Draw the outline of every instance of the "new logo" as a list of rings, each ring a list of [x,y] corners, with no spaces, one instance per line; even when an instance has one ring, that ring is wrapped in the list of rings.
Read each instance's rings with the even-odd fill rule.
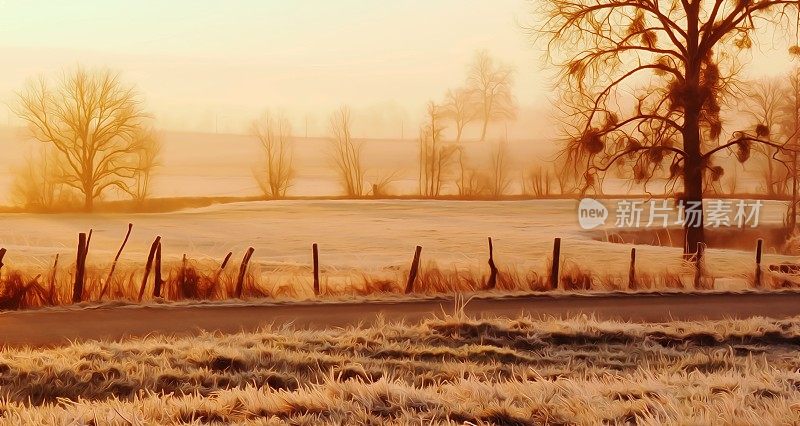
[[[608,216],[608,209],[598,201],[590,198],[584,198],[580,200],[578,208],[578,220],[580,227],[586,230],[592,229],[604,224]]]

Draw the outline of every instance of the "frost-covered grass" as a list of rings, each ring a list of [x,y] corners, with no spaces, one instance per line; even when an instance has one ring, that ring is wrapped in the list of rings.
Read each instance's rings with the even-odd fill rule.
[[[328,424],[652,424],[790,424],[800,422],[800,363],[797,349],[800,344],[800,318],[779,321],[757,318],[749,320],[640,324],[599,321],[585,317],[568,319],[472,319],[458,313],[413,324],[380,323],[367,327],[310,331],[273,327],[259,332],[182,338],[154,337],[116,342],[87,342],[49,349],[7,349],[0,351],[0,412],[6,424],[175,424],[179,423]]]
[[[114,301],[139,303],[156,299],[161,302],[212,300],[228,300],[236,297],[235,289],[239,271],[239,263],[231,260],[222,270],[217,262],[210,260],[190,261],[185,262],[166,262],[162,268],[162,291],[160,299],[153,296],[154,276],[152,271],[145,286],[142,300],[139,299],[145,267],[129,263],[118,266],[108,282],[109,265],[87,266],[82,300],[89,303]],[[321,292],[319,296],[314,295],[311,268],[267,268],[257,263],[250,265],[244,278],[242,298],[290,301],[317,299],[332,300],[374,298],[396,298],[404,293],[409,272],[407,267],[377,271],[340,270],[333,268],[323,268],[321,276]],[[586,266],[571,260],[562,260],[558,292],[588,291],[601,292],[717,290],[739,292],[754,286],[753,272],[743,273],[733,280],[718,278],[706,272],[695,289],[695,264],[683,261],[665,268],[653,265],[637,268],[632,284],[628,272],[618,273]],[[411,297],[458,293],[491,296],[551,291],[549,276],[550,259],[544,259],[542,268],[525,269],[512,266],[500,267],[495,288],[488,288],[488,272],[478,267],[440,267],[434,262],[426,262],[419,270]],[[54,269],[31,267],[24,268],[6,267],[0,271],[0,309],[22,309],[72,304],[75,264]],[[800,287],[797,275],[776,274],[762,267],[761,290]]]

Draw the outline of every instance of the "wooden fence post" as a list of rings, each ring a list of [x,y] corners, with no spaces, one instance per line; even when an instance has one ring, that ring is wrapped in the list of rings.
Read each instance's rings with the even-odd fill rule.
[[[141,286],[139,291],[138,298],[138,302],[142,300],[145,290],[146,286],[152,266],[156,250],[160,243],[161,236],[157,236],[152,244],[149,252],[144,274]]]
[[[408,294],[413,291],[414,285],[418,271],[422,247],[420,246],[416,246],[415,252],[408,278],[405,293]]]
[[[317,243],[313,243],[312,246],[313,275],[313,288],[315,296],[319,296],[320,292],[319,267],[318,247]]]
[[[488,262],[490,269],[490,276],[487,285],[488,289],[493,289],[496,287],[496,283],[498,271],[494,262],[493,253],[493,242],[491,237],[488,237],[489,253],[489,258]]]
[[[129,222],[127,231],[124,239],[115,257],[106,279],[104,283],[99,296],[99,301],[103,298],[110,285],[111,279],[116,268],[119,259],[123,250],[126,245],[128,240],[131,233],[133,224]]]
[[[87,236],[86,233],[79,233],[79,238],[77,250],[76,267],[75,281],[73,288],[72,303],[78,303],[82,300],[85,272],[85,262],[88,246]]]
[[[220,271],[224,270],[226,268],[227,264],[232,256],[233,253],[232,252],[228,252],[226,256],[220,266]]]
[[[55,305],[55,284],[59,258],[58,252],[55,256],[55,258],[52,269],[52,274],[50,278],[49,284],[48,295],[50,305]]]
[[[243,258],[242,263],[241,263],[237,280],[235,292],[237,298],[241,298],[242,296],[244,280],[246,275],[247,267],[251,257],[254,251],[254,247],[249,247],[246,253]]]
[[[701,242],[697,242],[697,250],[695,254],[695,267],[694,288],[698,290],[701,286],[703,272],[703,267],[704,251],[705,245]]]
[[[4,265],[3,261],[4,257],[7,252],[8,251],[4,248],[0,248],[0,271]]]
[[[754,285],[756,288],[760,288],[762,284],[762,272],[761,265],[762,259],[763,239],[759,238],[757,241],[756,256],[756,265],[755,272]]]
[[[182,257],[181,267],[179,271],[178,284],[180,289],[183,289],[185,284],[186,276],[186,271],[188,263],[187,257],[188,256],[184,253]]]
[[[631,248],[630,258],[629,277],[629,282],[628,289],[635,289],[637,286],[635,276],[636,251],[635,248]]]
[[[220,276],[224,271],[233,253],[232,252],[228,252],[221,264],[219,268],[214,275],[214,277],[213,281],[214,287],[218,286],[219,282],[219,278]]]
[[[550,285],[552,290],[558,289],[559,281],[559,274],[560,254],[561,238],[557,236],[554,240],[552,262],[550,278]]]
[[[162,246],[160,241],[156,249],[154,267],[154,277],[153,298],[161,297],[162,287],[163,282],[162,281],[161,267],[162,263]]]

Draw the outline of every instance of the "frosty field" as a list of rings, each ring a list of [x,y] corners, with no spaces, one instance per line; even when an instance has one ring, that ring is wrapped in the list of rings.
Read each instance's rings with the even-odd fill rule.
[[[184,253],[193,259],[219,263],[228,251],[233,251],[235,261],[249,245],[255,248],[253,260],[262,273],[307,274],[311,258],[311,243],[318,242],[323,273],[334,274],[395,272],[407,269],[416,245],[423,246],[422,258],[424,268],[432,262],[440,269],[466,269],[480,274],[488,273],[486,236],[494,237],[496,263],[501,270],[546,270],[554,236],[563,238],[562,258],[567,267],[574,265],[599,273],[627,274],[630,246],[594,240],[577,226],[575,200],[507,201],[503,202],[417,201],[410,200],[308,201],[303,200],[238,203],[169,213],[124,215],[110,214],[89,216],[76,214],[37,215],[33,214],[0,214],[0,244],[9,250],[4,262],[10,267],[49,267],[55,254],[61,254],[60,265],[73,263],[77,233],[94,230],[87,264],[98,266],[108,265],[119,247],[129,221],[135,226],[122,258],[125,263],[143,264],[153,238],[160,234],[166,263],[177,262]],[[708,249],[708,271],[718,278],[718,289],[728,280],[741,279],[752,272],[754,263],[752,251]],[[641,271],[656,273],[681,268],[681,252],[678,248],[638,245],[637,266]],[[768,203],[762,215],[762,223],[779,223],[782,206]],[[765,262],[786,259],[767,252]],[[606,228],[609,233],[614,233],[612,218]]]

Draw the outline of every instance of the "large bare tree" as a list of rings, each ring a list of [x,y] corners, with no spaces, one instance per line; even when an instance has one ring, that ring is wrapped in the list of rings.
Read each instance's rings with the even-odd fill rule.
[[[95,200],[108,188],[115,187],[130,194],[130,183],[138,166],[139,134],[146,118],[137,92],[133,87],[122,83],[118,73],[107,70],[89,70],[79,68],[65,73],[53,84],[43,77],[30,82],[24,90],[18,93],[18,103],[15,107],[16,114],[28,123],[28,127],[34,139],[53,145],[59,154],[63,172],[62,182],[83,194],[85,211],[91,211]]]
[[[503,64],[496,64],[493,58],[484,50],[477,52],[473,61],[468,70],[467,83],[468,90],[476,103],[479,115],[482,120],[481,141],[485,140],[488,124],[493,121],[501,119],[510,119],[516,116],[516,103],[512,92],[513,86],[513,70],[510,66]]]
[[[772,29],[781,24],[786,31],[799,2],[792,0],[535,0],[539,6],[540,20],[530,29],[539,40],[545,40],[550,57],[561,69],[562,108],[569,141],[566,154],[584,168],[587,185],[594,185],[605,171],[620,163],[629,165],[634,179],[643,180],[666,168],[672,181],[681,181],[683,205],[702,205],[706,179],[718,179],[725,170],[713,164],[713,156],[720,151],[734,149],[742,161],[748,157],[753,142],[776,146],[757,132],[738,131],[725,141],[720,141],[722,126],[720,114],[725,97],[735,90],[735,78],[742,67],[738,52],[752,47],[756,29]],[[703,215],[700,208],[699,220],[685,220],[685,252],[688,256],[704,239]]]
[[[262,163],[254,173],[257,181],[262,191],[267,198],[276,199],[284,198],[290,186],[293,175],[293,155],[291,147],[292,128],[288,118],[281,115],[275,115],[267,113],[263,118],[255,121],[252,126],[252,132],[258,140],[261,146],[264,159]]]

